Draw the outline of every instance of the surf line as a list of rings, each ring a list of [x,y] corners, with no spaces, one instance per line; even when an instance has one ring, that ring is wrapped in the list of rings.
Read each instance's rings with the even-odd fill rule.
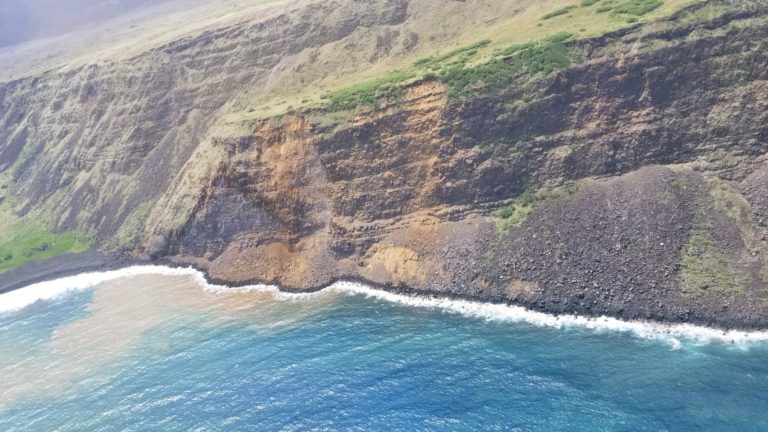
[[[768,343],[768,331],[723,330],[690,324],[667,324],[648,321],[627,321],[606,316],[592,317],[573,315],[554,315],[526,309],[520,306],[488,303],[468,300],[440,298],[429,296],[398,294],[375,288],[356,282],[341,281],[335,283],[320,291],[308,293],[288,293],[272,285],[253,285],[235,288],[209,283],[202,272],[193,268],[175,268],[152,265],[139,265],[111,271],[85,273],[37,283],[0,295],[0,313],[7,313],[20,310],[39,301],[52,300],[72,292],[87,290],[109,280],[144,275],[179,276],[191,276],[204,290],[221,293],[233,293],[257,290],[271,292],[276,300],[289,301],[310,300],[316,296],[331,292],[347,295],[358,295],[411,307],[428,308],[491,321],[522,323],[540,327],[565,328],[581,328],[599,332],[616,332],[629,333],[641,338],[662,340],[670,343],[673,348],[680,348],[682,340],[704,343],[718,342],[745,345],[756,343]]]

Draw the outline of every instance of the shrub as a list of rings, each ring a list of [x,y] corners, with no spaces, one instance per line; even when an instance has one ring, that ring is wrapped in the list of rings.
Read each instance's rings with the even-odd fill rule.
[[[616,5],[612,10],[616,13],[637,16],[642,16],[658,8],[663,4],[663,0],[626,0]]]
[[[441,76],[441,80],[449,87],[449,98],[462,97],[473,91],[488,93],[501,89],[510,85],[520,79],[537,75],[546,75],[568,66],[570,62],[569,50],[563,44],[546,41],[542,43],[534,44],[515,45],[504,50],[498,56],[487,63],[470,68],[466,68],[462,65],[456,65],[446,69]]]
[[[573,33],[563,31],[549,36],[545,38],[545,41],[553,43],[560,43],[564,42],[572,37],[573,37]]]
[[[450,51],[445,54],[419,59],[412,64],[417,67],[421,67],[438,64],[463,54],[468,57],[475,55],[478,51],[480,49],[490,44],[493,41],[486,39],[476,43]]]
[[[567,198],[578,192],[579,186],[575,183],[570,182],[560,187],[552,190],[543,189],[535,190],[531,188],[526,190],[507,206],[498,210],[495,215],[498,219],[498,226],[501,232],[508,231],[511,227],[519,226],[524,222],[535,207],[544,202],[554,200],[559,200]]]
[[[354,109],[362,105],[375,106],[379,100],[385,97],[397,97],[402,89],[405,82],[415,76],[413,72],[407,71],[395,71],[383,77],[373,80],[350,86],[330,93],[327,97],[329,110],[333,112]]]
[[[543,20],[547,20],[561,15],[564,15],[568,13],[572,10],[576,8],[576,5],[570,5],[548,13],[543,16],[542,17]]]

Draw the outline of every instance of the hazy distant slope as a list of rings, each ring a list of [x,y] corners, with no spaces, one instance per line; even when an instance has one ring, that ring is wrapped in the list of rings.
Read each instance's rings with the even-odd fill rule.
[[[141,7],[165,2],[169,0],[4,0],[0,4],[0,47],[21,43],[37,37],[57,35],[75,29],[80,26],[100,22]]]

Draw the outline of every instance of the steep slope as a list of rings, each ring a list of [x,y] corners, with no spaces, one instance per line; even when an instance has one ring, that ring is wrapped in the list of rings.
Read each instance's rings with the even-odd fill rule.
[[[71,31],[79,26],[92,25],[146,6],[152,2],[148,0],[75,0],[64,3],[50,0],[6,0],[0,10],[0,48],[13,45],[36,38],[47,36],[57,35]]]
[[[722,326],[765,327],[768,322],[768,267],[766,261],[766,110],[768,10],[758,2],[733,0],[694,2],[602,2],[561,10],[562,4],[451,2],[450,6],[393,0],[337,4],[323,2],[275,7],[265,19],[243,21],[150,50],[138,57],[49,73],[0,85],[0,157],[7,218],[49,224],[59,233],[75,229],[96,248],[145,260],[197,265],[217,280],[237,284],[259,281],[312,290],[340,278],[361,278],[387,287],[521,304],[542,310],[707,323]],[[564,25],[585,24],[601,14],[607,17],[605,28],[580,28],[577,34],[555,31]],[[434,40],[457,42],[459,49],[412,63],[413,59],[438,47]],[[469,37],[470,23],[490,22],[489,41]],[[508,30],[513,22],[542,33],[529,42]],[[426,17],[458,24],[450,34],[440,25],[416,30]],[[362,84],[344,88],[338,77],[362,79]],[[394,74],[379,68],[386,64],[401,65]]]

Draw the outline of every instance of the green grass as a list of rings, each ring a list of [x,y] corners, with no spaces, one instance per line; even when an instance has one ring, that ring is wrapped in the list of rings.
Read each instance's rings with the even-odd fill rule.
[[[579,59],[569,51],[565,43],[576,38],[591,37],[638,22],[667,15],[686,5],[699,0],[582,0],[577,4],[565,5],[546,14],[544,20],[536,13],[518,23],[522,26],[512,29],[495,40],[486,39],[436,55],[419,59],[398,70],[387,73],[381,77],[342,87],[320,97],[320,105],[330,112],[346,112],[362,107],[376,108],[383,100],[398,101],[406,86],[421,78],[438,79],[447,86],[448,99],[462,98],[480,94],[494,93],[565,68]],[[610,11],[608,16],[599,15]]]
[[[630,20],[642,16],[654,11],[664,4],[664,0],[582,0],[580,4],[581,8],[587,8],[601,2],[601,7],[596,9],[596,13],[601,13],[612,12],[617,15],[630,15]],[[579,7],[575,5],[570,5],[551,11],[540,18],[543,20],[549,20],[556,17],[567,14]]]
[[[126,218],[114,237],[113,237],[103,245],[103,250],[112,251],[124,250],[136,245],[138,237],[144,228],[145,221],[149,218],[150,213],[156,202],[155,200],[145,200],[137,205]]]
[[[741,286],[732,270],[732,263],[728,253],[719,247],[708,234],[708,228],[704,226],[696,226],[683,253],[682,262],[683,266],[681,274],[681,282],[684,295],[688,297],[696,297],[714,294],[736,294],[741,292]]]
[[[756,235],[755,234],[756,226],[753,216],[753,210],[750,204],[743,195],[732,187],[728,182],[716,178],[709,181],[709,198],[712,205],[716,211],[730,219],[740,230],[745,243],[749,248],[754,244]]]
[[[476,43],[453,50],[445,54],[420,59],[414,62],[414,66],[427,66],[442,63],[450,59],[455,58],[460,56],[471,57],[477,54],[478,50],[487,46],[493,41],[486,39]]]
[[[736,270],[735,258],[712,239],[713,217],[723,216],[731,221],[741,232],[743,243],[749,249],[755,244],[755,225],[752,208],[747,200],[727,182],[717,178],[709,179],[709,192],[706,201],[699,209],[698,215],[703,221],[693,227],[687,246],[683,252],[681,280],[684,295],[694,297],[712,294],[739,294],[742,290],[742,282]]]
[[[303,111],[326,109],[329,103],[329,94],[354,84],[374,80],[395,70],[413,70],[418,74],[432,73],[436,75],[452,63],[463,63],[469,65],[476,65],[492,59],[494,52],[510,45],[542,40],[548,36],[565,31],[572,32],[578,39],[594,37],[629,26],[630,15],[611,13],[598,14],[597,9],[605,6],[608,12],[626,0],[601,0],[587,7],[581,7],[582,0],[554,0],[546,2],[548,8],[540,9],[537,2],[524,2],[520,4],[520,10],[512,15],[507,13],[483,26],[467,24],[475,20],[461,21],[461,25],[455,29],[456,37],[441,38],[443,22],[439,20],[425,20],[424,30],[415,32],[424,36],[413,52],[399,54],[388,59],[370,64],[366,61],[360,61],[359,68],[351,67],[340,71],[334,59],[347,56],[341,52],[341,45],[323,54],[330,56],[330,61],[310,62],[311,55],[303,56],[299,60],[306,66],[301,73],[280,72],[271,80],[272,84],[254,89],[243,97],[242,111],[230,117],[247,121],[255,119],[260,120],[287,112],[289,104]],[[662,6],[641,17],[639,22],[650,22],[677,12],[689,5],[710,0],[664,0]],[[363,100],[366,106],[377,106],[368,93],[339,99],[335,107],[340,110],[342,106],[356,106],[349,99]],[[541,19],[543,14],[567,6],[575,6],[569,13],[546,20]],[[247,112],[248,108],[254,108],[252,112]],[[395,96],[400,93],[396,87]]]
[[[529,189],[515,199],[513,202],[497,211],[495,215],[499,220],[498,226],[500,231],[504,232],[513,227],[520,226],[526,220],[528,216],[533,210],[536,204],[540,199],[537,192],[533,192]]]
[[[574,37],[574,34],[569,32],[563,31],[548,36],[544,39],[546,42],[555,43],[562,43]]]
[[[661,0],[626,0],[613,7],[613,11],[614,13],[638,16],[644,15],[660,7],[664,2]]]
[[[328,101],[328,109],[331,111],[341,111],[354,109],[360,106],[366,106],[375,107],[382,98],[394,98],[399,97],[405,83],[416,76],[413,71],[394,71],[380,78],[373,80],[364,82],[334,91],[322,97]]]
[[[602,13],[612,11],[616,14],[629,15],[635,17],[639,17],[647,14],[659,8],[664,4],[664,0],[605,0],[602,5],[595,12]],[[542,16],[542,20],[549,20],[556,17],[567,14],[579,6],[574,5],[570,5],[555,10]],[[580,6],[583,8],[590,7],[602,1],[600,0],[582,0]]]
[[[348,111],[362,106],[376,107],[382,99],[396,99],[400,97],[405,86],[417,78],[425,78],[438,79],[448,87],[448,98],[454,98],[467,96],[477,93],[487,93],[500,90],[517,82],[534,76],[545,75],[567,67],[572,60],[564,42],[574,36],[569,32],[559,32],[547,37],[543,41],[512,45],[495,53],[490,60],[480,64],[470,64],[479,51],[490,44],[490,40],[485,40],[453,50],[445,54],[417,60],[410,69],[396,71],[377,79],[367,81],[340,89],[322,97],[327,103],[327,107],[330,112]]]
[[[558,16],[564,15],[568,13],[578,7],[575,5],[570,5],[558,9],[548,13],[542,16],[542,20],[548,20],[554,18]]]
[[[486,63],[470,67],[460,64],[449,67],[439,74],[441,81],[449,88],[448,95],[449,99],[464,97],[474,94],[495,92],[535,76],[543,76],[565,68],[571,63],[571,56],[566,46],[559,42],[544,41],[539,43],[531,43],[512,46],[506,49]],[[555,40],[566,36],[561,33],[556,36]]]
[[[16,223],[3,229],[3,234],[0,238],[0,273],[33,261],[48,259],[66,253],[84,252],[91,247],[91,239],[83,232],[69,232],[58,234],[45,229],[37,223],[30,223],[25,221]]]
[[[664,4],[664,0],[603,0],[601,6],[596,9],[596,13],[601,13],[612,12],[617,15],[624,15],[633,18],[641,17],[659,8]],[[601,0],[585,0],[582,4],[583,7],[587,7],[597,3]],[[584,3],[590,3],[585,5]]]
[[[545,202],[555,200],[567,198],[575,194],[579,188],[577,183],[569,183],[556,189],[545,189],[535,190],[529,189],[524,192],[508,205],[498,210],[494,215],[497,221],[497,225],[500,232],[505,232],[514,227],[522,225],[527,219],[530,213],[539,205]]]

